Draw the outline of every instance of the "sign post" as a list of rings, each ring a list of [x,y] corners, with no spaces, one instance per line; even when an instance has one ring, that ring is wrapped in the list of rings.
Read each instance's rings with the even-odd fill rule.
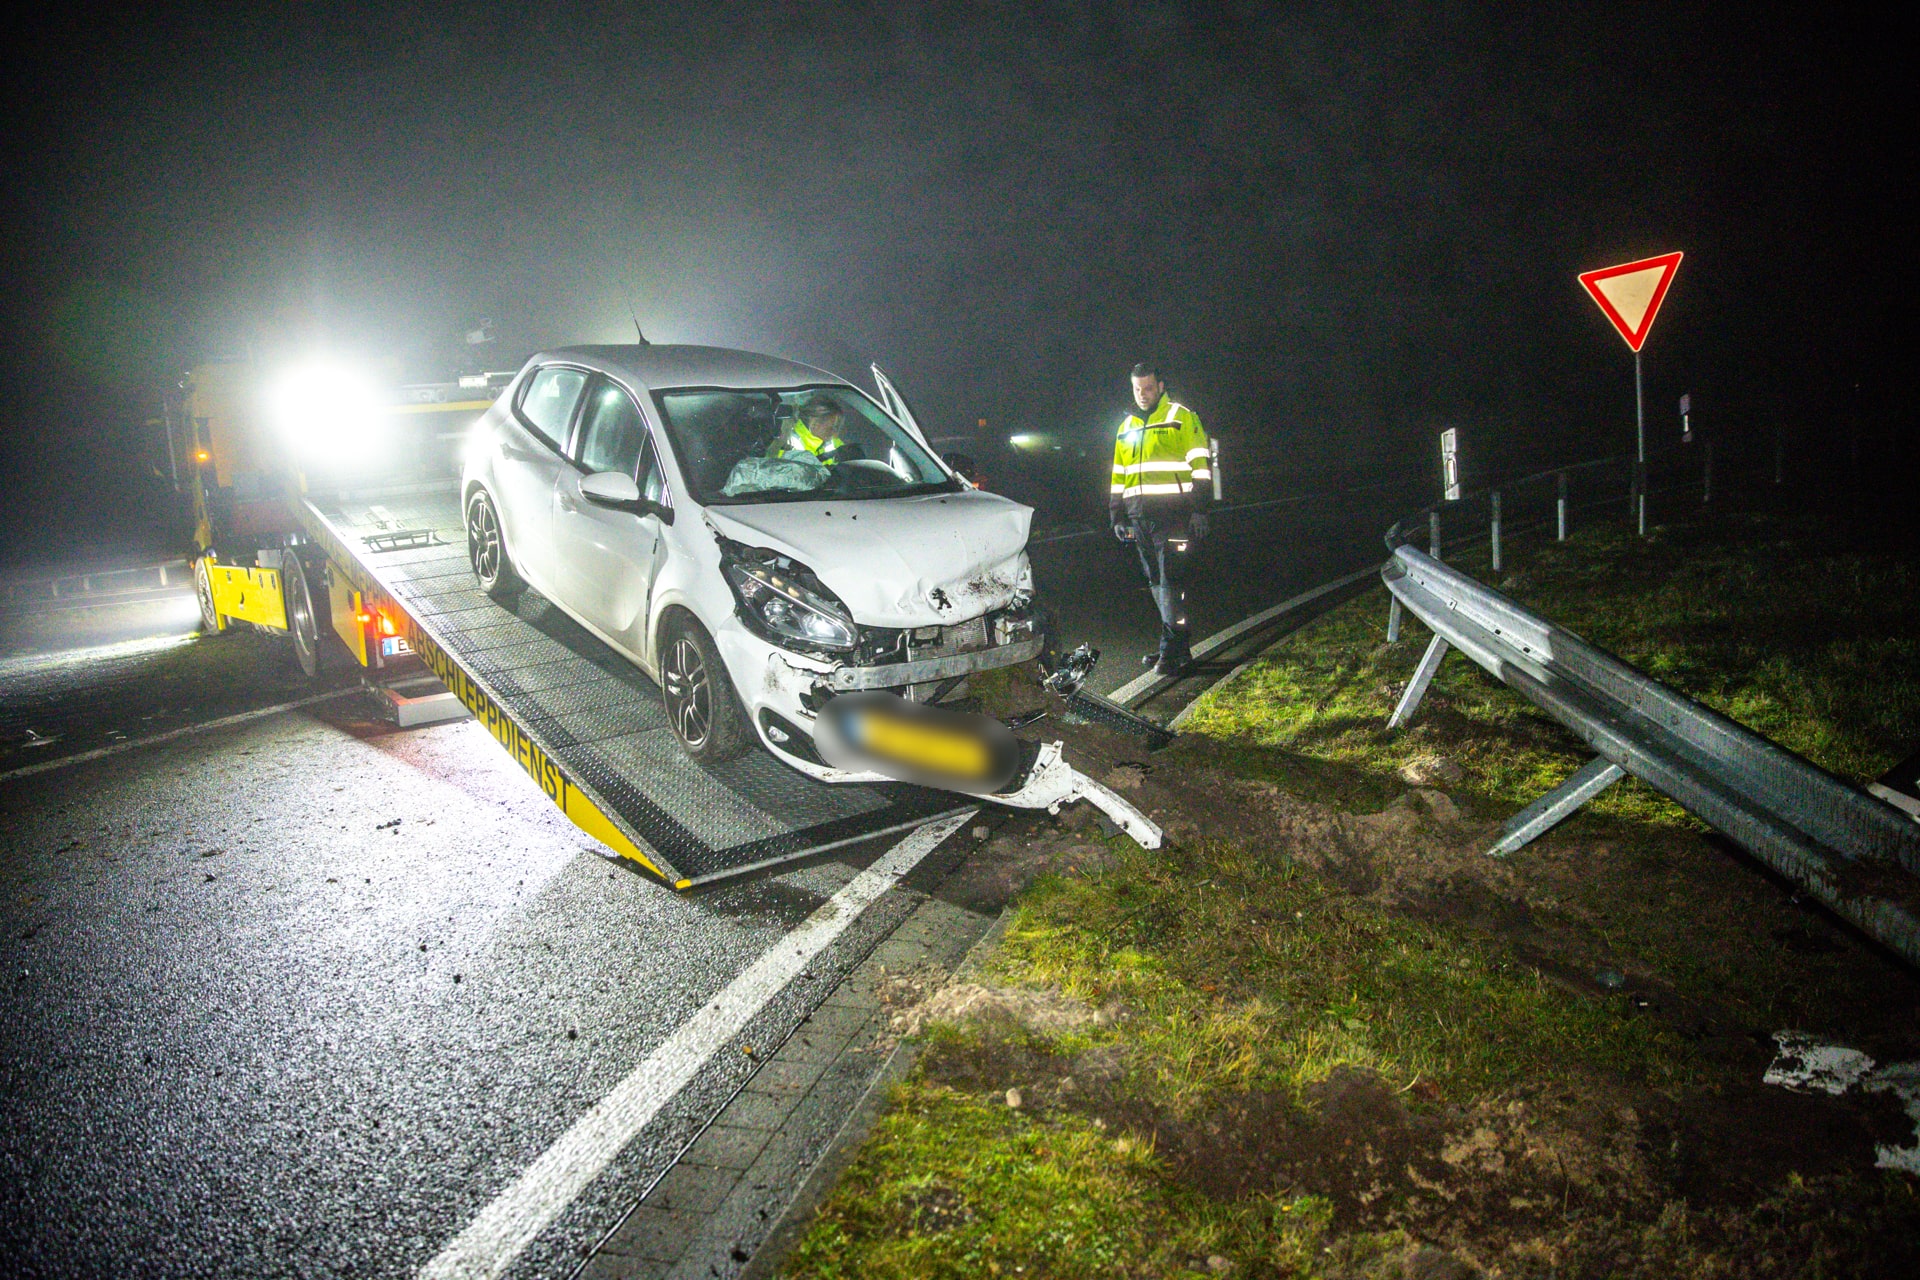
[[[1633,496],[1639,534],[1646,534],[1646,497],[1644,403],[1640,351],[1684,254],[1675,252],[1579,274],[1579,281],[1634,353],[1636,401],[1636,458],[1634,472]]]

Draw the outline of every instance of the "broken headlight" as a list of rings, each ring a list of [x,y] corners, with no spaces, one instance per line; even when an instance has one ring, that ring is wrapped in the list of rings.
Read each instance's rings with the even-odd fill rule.
[[[729,555],[723,559],[723,568],[741,606],[743,618],[770,641],[790,648],[845,652],[856,648],[859,631],[844,607],[814,579],[810,572],[777,559],[761,560]]]

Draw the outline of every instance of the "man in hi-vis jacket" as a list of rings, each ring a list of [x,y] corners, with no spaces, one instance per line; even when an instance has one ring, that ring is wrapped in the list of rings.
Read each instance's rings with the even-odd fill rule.
[[[1161,632],[1154,670],[1159,675],[1177,675],[1191,660],[1184,583],[1185,558],[1192,546],[1208,532],[1204,506],[1211,498],[1211,465],[1208,440],[1196,413],[1167,397],[1157,366],[1145,361],[1133,367],[1132,386],[1135,409],[1119,425],[1115,443],[1108,512],[1116,537],[1135,546],[1160,616]]]

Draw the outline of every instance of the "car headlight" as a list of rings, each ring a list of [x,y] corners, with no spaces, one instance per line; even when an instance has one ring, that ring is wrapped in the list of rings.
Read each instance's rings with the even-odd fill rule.
[[[857,625],[838,602],[812,589],[778,567],[728,557],[722,566],[746,613],[774,642],[834,651],[851,651],[858,643]]]

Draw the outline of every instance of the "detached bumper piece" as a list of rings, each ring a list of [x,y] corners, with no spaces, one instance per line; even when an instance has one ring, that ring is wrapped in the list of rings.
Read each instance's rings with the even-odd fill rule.
[[[1056,741],[1042,746],[1022,785],[1017,790],[986,797],[997,803],[1016,808],[1044,809],[1057,814],[1062,805],[1079,800],[1087,801],[1120,827],[1143,848],[1153,850],[1162,846],[1162,829],[1111,789],[1085,776],[1064,760],[1062,743]]]

